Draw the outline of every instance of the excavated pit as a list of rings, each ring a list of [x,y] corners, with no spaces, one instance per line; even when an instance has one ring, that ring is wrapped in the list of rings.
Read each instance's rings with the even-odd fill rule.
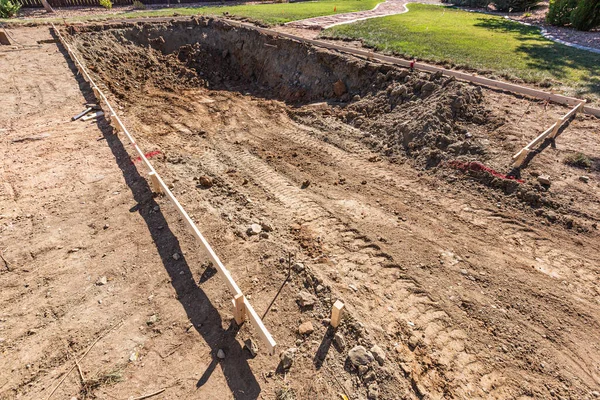
[[[352,137],[390,161],[401,163],[408,161],[417,168],[437,172],[453,181],[456,175],[445,167],[463,169],[470,178],[507,195],[516,206],[548,209],[569,215],[570,200],[548,196],[544,188],[535,184],[520,185],[516,180],[501,177],[480,166],[484,164],[508,174],[510,156],[515,146],[506,146],[506,137],[514,130],[507,115],[497,112],[497,93],[438,74],[429,74],[374,62],[263,33],[249,28],[234,26],[223,20],[211,18],[194,18],[186,20],[75,26],[69,27],[70,39],[82,55],[88,68],[113,95],[121,108],[132,111],[142,124],[138,128],[148,135],[170,135],[174,130],[200,136],[207,132],[214,134],[233,124],[252,130],[252,120],[236,113],[236,109],[268,109],[266,118],[274,132],[293,121],[304,128],[331,132],[323,140],[332,140],[334,135]],[[560,219],[552,217],[550,222],[561,221],[570,228],[574,225],[571,217]],[[223,109],[210,104],[228,98],[230,105]],[[203,118],[208,114],[219,115],[221,119]],[[528,105],[518,122],[530,111]],[[475,162],[476,169],[466,169]],[[502,153],[496,149],[510,147]],[[510,104],[511,99],[499,99]],[[254,126],[262,129],[263,123]]]
[[[300,112],[298,106],[325,101],[338,106],[334,113],[339,120],[366,133],[362,138],[370,147],[389,157],[408,156],[417,160],[419,165],[431,168],[450,156],[485,153],[485,148],[477,140],[470,140],[469,125],[479,126],[489,123],[481,89],[436,74],[432,75],[370,62],[302,44],[291,40],[272,37],[251,29],[234,27],[219,19],[202,19],[153,24],[148,23],[107,25],[74,29],[76,41],[91,71],[99,75],[102,81],[118,99],[130,102],[150,87],[171,91],[201,87],[211,90],[237,92],[267,99],[276,99],[293,106],[288,112],[303,117],[314,112],[314,107]]]

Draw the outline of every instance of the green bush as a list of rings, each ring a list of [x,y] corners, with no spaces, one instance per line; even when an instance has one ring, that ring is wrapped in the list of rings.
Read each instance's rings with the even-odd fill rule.
[[[498,11],[507,12],[518,12],[525,11],[536,6],[541,0],[494,0],[493,2],[495,6]]]
[[[492,1],[493,0],[442,0],[443,3],[451,3],[454,5],[459,6],[472,7],[483,8],[487,8]]]
[[[138,10],[142,10],[146,9],[146,7],[142,2],[138,0],[134,0],[133,3],[133,9]]]
[[[100,5],[106,9],[109,10],[111,9],[113,5],[111,1],[112,0],[100,0]]]
[[[547,22],[553,25],[558,26],[563,26],[568,25],[571,21],[571,14],[577,5],[577,0],[550,0],[549,5],[549,10],[546,17]]]
[[[588,31],[596,27],[600,26],[600,0],[579,0],[575,9],[571,12],[570,19],[572,26],[577,29],[583,31]]]
[[[0,0],[0,18],[9,18],[15,16],[19,11],[21,7],[21,5],[19,2],[11,0]]]

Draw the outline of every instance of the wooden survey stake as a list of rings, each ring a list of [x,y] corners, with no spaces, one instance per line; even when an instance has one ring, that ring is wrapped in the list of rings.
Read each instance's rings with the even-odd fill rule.
[[[330,323],[332,327],[336,328],[338,327],[345,307],[344,303],[339,300],[337,300],[334,304],[332,308],[331,317],[331,321]]]

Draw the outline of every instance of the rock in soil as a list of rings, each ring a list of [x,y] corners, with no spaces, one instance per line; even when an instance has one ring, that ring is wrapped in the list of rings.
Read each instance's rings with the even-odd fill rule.
[[[96,281],[96,285],[101,286],[106,285],[107,283],[107,278],[106,276],[102,276]]]
[[[219,349],[217,353],[217,358],[221,359],[225,359],[225,354],[223,350],[221,349]]]
[[[198,178],[198,185],[199,187],[208,188],[212,187],[214,183],[212,179],[213,178],[211,178],[207,176],[202,176]]]
[[[260,234],[262,231],[262,226],[258,224],[252,224],[249,228],[248,226],[247,232],[248,236],[251,236]]]
[[[248,350],[251,356],[254,357],[257,355],[258,351],[258,345],[251,339],[247,339],[244,343],[244,348]]]
[[[281,367],[285,370],[289,369],[292,365],[294,360],[295,354],[298,350],[295,348],[289,348],[289,349],[281,353],[280,358],[280,363]]]
[[[309,335],[314,332],[314,328],[312,322],[308,321],[303,323],[299,326],[298,331],[300,335]]]
[[[545,175],[541,175],[537,177],[538,182],[543,185],[547,186],[551,185],[551,181],[549,177]]]
[[[363,365],[367,365],[371,363],[374,359],[373,355],[368,351],[367,351],[365,347],[359,345],[351,349],[348,353],[348,358],[351,363],[356,367]]]
[[[300,291],[298,295],[298,302],[301,307],[313,307],[316,301],[316,297],[313,295],[305,291]]]
[[[346,346],[346,342],[344,337],[342,333],[338,332],[336,332],[334,336],[334,342],[337,347],[340,351],[344,350]]]
[[[339,80],[334,83],[333,88],[334,94],[338,97],[340,97],[345,94],[347,90],[346,86],[343,81]]]
[[[383,365],[386,358],[386,355],[383,349],[381,349],[378,345],[374,345],[370,350],[374,357],[380,365]]]

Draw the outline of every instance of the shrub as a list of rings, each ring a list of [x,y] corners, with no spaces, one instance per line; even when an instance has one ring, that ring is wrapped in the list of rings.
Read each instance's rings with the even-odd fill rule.
[[[592,163],[589,157],[588,158],[585,154],[578,152],[580,153],[575,153],[567,156],[564,160],[565,164],[571,165],[571,166],[579,168],[586,169],[591,167]]]
[[[498,11],[509,12],[519,12],[527,10],[536,6],[541,0],[494,0],[493,2],[495,6]]]
[[[147,8],[146,7],[142,2],[138,0],[134,0],[133,3],[133,9],[139,10],[143,10]]]
[[[577,0],[550,0],[549,6],[549,10],[546,17],[547,22],[553,25],[558,26],[564,26],[570,24],[570,17],[572,12],[577,5]]]
[[[100,5],[106,9],[109,10],[111,9],[113,5],[111,1],[112,0],[100,0]]]
[[[487,8],[492,1],[493,0],[442,0],[443,3],[451,3],[454,5],[459,6],[472,7],[483,8]]]
[[[600,1],[596,0],[579,0],[575,9],[571,12],[570,19],[572,26],[577,29],[583,31],[588,31],[596,27],[600,26]]]
[[[16,1],[10,0],[0,0],[0,18],[9,18],[17,14],[21,8],[21,4]]]

